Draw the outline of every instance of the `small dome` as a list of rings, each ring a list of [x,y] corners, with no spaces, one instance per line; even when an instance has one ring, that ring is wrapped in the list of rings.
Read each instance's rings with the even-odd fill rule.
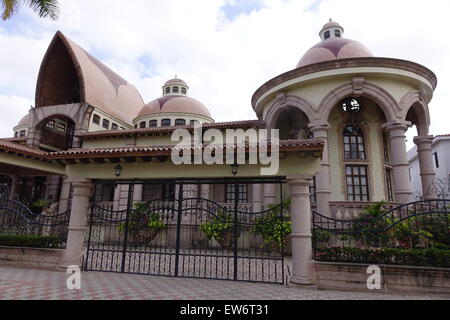
[[[348,58],[369,57],[373,57],[373,55],[367,47],[356,41],[348,39],[342,38],[344,28],[337,23],[330,20],[321,30],[320,35],[322,41],[307,51],[303,56],[297,65],[297,68],[299,68],[312,64],[321,62]]]
[[[144,107],[138,115],[137,118],[144,116],[157,114],[164,113],[187,113],[191,114],[200,115],[211,118],[211,115],[208,109],[200,102],[192,98],[184,96],[165,96],[151,102],[144,106]]]
[[[187,83],[181,79],[178,79],[176,76],[175,78],[170,80],[165,83],[164,87],[174,85],[180,85],[188,87]]]
[[[21,119],[17,125],[17,127],[19,126],[30,125],[30,119],[29,115],[24,116],[22,119]]]

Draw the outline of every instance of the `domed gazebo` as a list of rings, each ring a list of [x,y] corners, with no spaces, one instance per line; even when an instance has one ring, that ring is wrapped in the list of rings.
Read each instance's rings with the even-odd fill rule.
[[[281,139],[323,138],[328,144],[324,151],[321,172],[316,176],[313,196],[319,212],[330,216],[351,218],[373,202],[382,201],[397,203],[411,200],[411,187],[405,137],[406,130],[415,124],[418,132],[415,142],[418,146],[421,163],[422,186],[427,190],[434,177],[431,149],[432,138],[429,134],[430,119],[428,106],[438,82],[433,72],[419,64],[404,60],[376,57],[364,44],[343,37],[344,29],[339,23],[330,20],[319,33],[321,41],[306,52],[301,58],[295,69],[272,79],[259,88],[253,96],[252,105],[259,119],[265,120],[268,129],[279,129]]]
[[[150,102],[144,106],[133,121],[134,127],[139,128],[170,126],[179,126],[193,124],[197,122],[202,123],[212,123],[214,121],[207,107],[197,100],[188,96],[189,87],[186,82],[178,78],[174,78],[166,82],[163,87],[163,96]]]

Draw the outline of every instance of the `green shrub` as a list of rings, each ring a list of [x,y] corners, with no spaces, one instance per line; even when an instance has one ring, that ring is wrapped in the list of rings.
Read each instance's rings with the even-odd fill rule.
[[[43,248],[61,248],[64,242],[62,238],[51,236],[44,236],[22,235],[0,235],[0,246],[15,247]]]
[[[234,215],[230,213],[227,213],[221,210],[219,210],[214,218],[200,226],[200,230],[205,234],[208,240],[214,239],[224,248],[232,248],[234,244],[234,234],[235,228],[234,219]],[[238,230],[238,234],[240,234],[240,230]]]
[[[443,250],[431,248],[429,249],[409,249],[387,248],[366,249],[343,247],[334,247],[330,248],[322,247],[316,250],[316,260],[326,262],[354,263],[373,264],[407,265],[412,266],[437,267],[450,268],[450,250]]]
[[[292,233],[292,225],[290,217],[287,213],[290,208],[291,202],[290,200],[281,204],[282,214],[281,217],[280,206],[278,205],[270,205],[269,207],[270,211],[264,216],[255,220],[255,225],[252,227],[251,232],[257,235],[262,235],[264,243],[263,246],[270,249],[279,250],[286,246],[287,237]]]

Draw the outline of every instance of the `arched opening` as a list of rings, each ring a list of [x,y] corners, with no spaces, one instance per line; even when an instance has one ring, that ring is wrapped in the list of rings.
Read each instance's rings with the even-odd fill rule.
[[[72,148],[74,136],[75,125],[74,121],[69,118],[65,116],[53,116],[42,121],[37,127],[40,131],[41,135],[40,144],[40,149],[47,151],[56,151],[67,150]]]
[[[280,140],[299,140],[304,139],[311,138],[311,133],[309,129],[309,120],[305,113],[295,107],[288,107],[281,112],[276,121],[275,128],[280,130]]]
[[[81,80],[77,72],[76,67],[67,47],[61,37],[56,36],[46,54],[41,67],[38,79],[36,94],[36,106],[40,107],[76,103],[80,103],[82,99],[81,88]]]
[[[341,170],[331,172],[331,179],[330,184],[341,185],[341,189],[335,188],[333,198],[337,201],[365,202],[376,201],[392,201],[392,167],[390,163],[390,149],[389,140],[381,126],[387,122],[387,117],[380,106],[370,98],[365,96],[354,97],[350,96],[337,102],[331,112],[328,121],[331,128],[328,133],[329,151],[329,163],[340,163]]]

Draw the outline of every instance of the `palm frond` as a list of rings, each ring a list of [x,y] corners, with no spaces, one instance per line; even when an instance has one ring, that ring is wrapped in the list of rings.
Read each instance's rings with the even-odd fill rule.
[[[0,0],[2,11],[1,16],[2,20],[6,20],[10,18],[15,14],[17,13],[20,7],[20,1],[18,0]]]
[[[51,20],[57,20],[59,16],[59,2],[56,0],[24,0],[25,3],[33,10],[38,13],[39,17],[44,18],[49,16]]]

